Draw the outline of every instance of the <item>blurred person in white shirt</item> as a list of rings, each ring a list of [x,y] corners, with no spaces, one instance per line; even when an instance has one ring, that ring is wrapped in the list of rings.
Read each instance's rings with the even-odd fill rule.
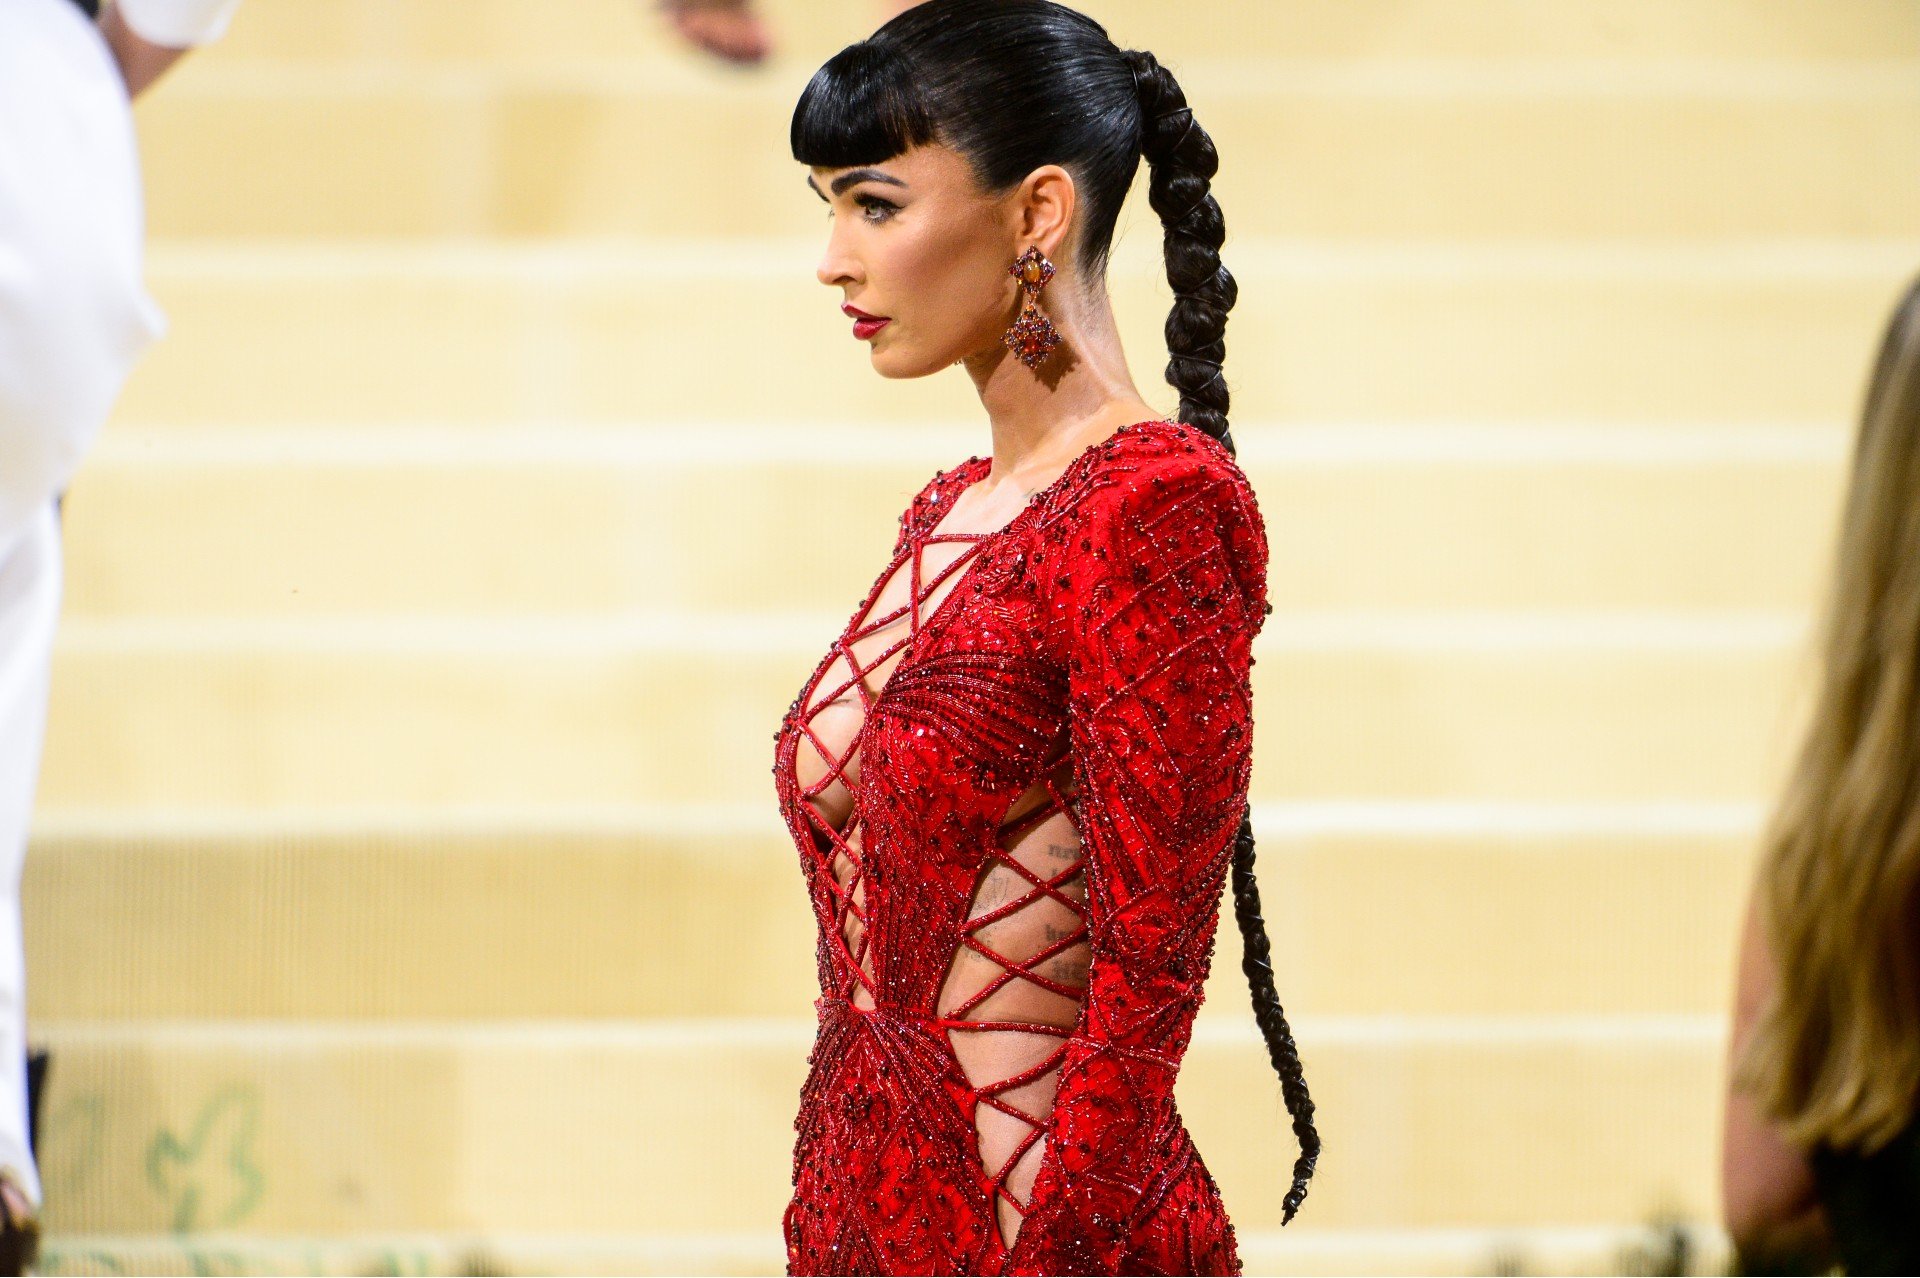
[[[130,102],[190,49],[224,33],[237,0],[0,0],[0,1273],[23,1273],[37,1256],[42,1189],[29,1138],[25,1032],[25,978],[19,888],[43,738],[53,635],[63,583],[57,505],[140,353],[164,332],[164,317],[144,287],[145,206]]]

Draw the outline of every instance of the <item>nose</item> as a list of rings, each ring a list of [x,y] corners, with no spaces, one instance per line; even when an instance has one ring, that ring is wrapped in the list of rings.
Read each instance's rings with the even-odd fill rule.
[[[852,267],[831,252],[822,258],[817,268],[816,276],[821,284],[831,286],[842,286],[855,282],[855,274]]]
[[[816,277],[824,286],[843,286],[859,282],[861,276],[857,261],[846,249],[836,226],[834,232],[830,234],[825,251],[817,266]]]

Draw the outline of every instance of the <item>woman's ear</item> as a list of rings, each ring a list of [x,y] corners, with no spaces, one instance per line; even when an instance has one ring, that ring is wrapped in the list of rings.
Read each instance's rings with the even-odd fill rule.
[[[1024,179],[1015,198],[1015,234],[1021,245],[1034,244],[1051,260],[1061,263],[1076,208],[1076,188],[1071,174],[1061,166],[1049,164],[1037,168]]]

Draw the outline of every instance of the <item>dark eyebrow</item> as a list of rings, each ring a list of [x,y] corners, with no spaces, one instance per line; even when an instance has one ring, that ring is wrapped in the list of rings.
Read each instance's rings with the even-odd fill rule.
[[[829,187],[834,195],[839,195],[851,186],[863,181],[872,181],[904,188],[908,186],[906,182],[882,170],[871,168],[861,168],[852,170],[832,180]],[[824,199],[828,198],[821,193],[811,174],[806,177],[806,184]]]

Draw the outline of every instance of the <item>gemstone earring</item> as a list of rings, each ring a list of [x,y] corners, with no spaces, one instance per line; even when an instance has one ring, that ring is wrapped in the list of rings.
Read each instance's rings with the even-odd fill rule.
[[[1055,272],[1055,266],[1034,246],[1029,246],[1016,258],[1009,271],[1020,283],[1025,295],[1019,316],[1003,335],[1003,343],[1030,369],[1036,368],[1062,341],[1057,329],[1037,308],[1037,296]]]

